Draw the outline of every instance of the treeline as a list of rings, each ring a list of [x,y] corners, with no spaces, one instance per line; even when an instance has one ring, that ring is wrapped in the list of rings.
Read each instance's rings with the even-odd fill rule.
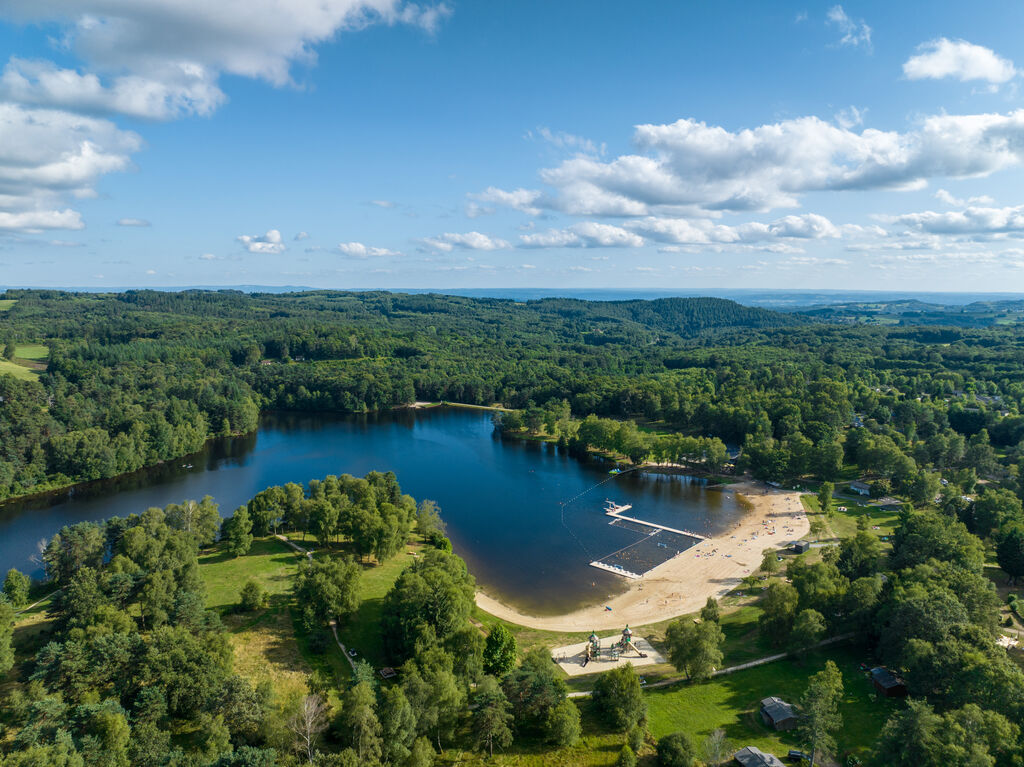
[[[922,497],[942,477],[969,495],[970,476],[997,481],[1018,493],[1024,431],[1024,341],[1011,330],[810,324],[798,316],[751,309],[716,299],[666,299],[652,302],[512,301],[428,295],[323,292],[277,295],[246,295],[230,291],[167,293],[136,291],[114,295],[73,295],[50,291],[8,291],[15,304],[0,316],[0,334],[20,342],[46,342],[51,350],[49,369],[36,384],[0,375],[0,498],[107,476],[183,455],[214,435],[251,431],[261,410],[274,408],[362,412],[404,405],[418,399],[502,405],[565,424],[594,414],[601,419],[648,419],[686,438],[714,438],[743,448],[744,466],[765,479],[837,478],[848,465],[902,493]],[[642,432],[615,438],[623,455],[680,456],[693,463],[693,444],[671,446]]]

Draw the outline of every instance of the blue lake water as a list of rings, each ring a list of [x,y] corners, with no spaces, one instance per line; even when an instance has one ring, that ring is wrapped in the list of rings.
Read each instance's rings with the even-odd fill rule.
[[[743,511],[733,494],[706,488],[701,480],[680,476],[629,473],[610,478],[606,462],[574,458],[552,445],[495,436],[488,411],[460,408],[437,408],[355,416],[330,414],[272,413],[263,416],[259,430],[252,435],[212,441],[200,454],[121,478],[78,487],[74,491],[0,505],[0,572],[12,566],[38,574],[37,544],[67,524],[140,512],[149,507],[212,495],[226,515],[265,487],[344,473],[360,476],[371,470],[395,471],[405,493],[439,502],[455,549],[466,560],[482,589],[532,613],[554,613],[601,600],[625,588],[624,579],[589,566],[590,562],[640,540],[641,533],[611,525],[602,511],[606,500],[634,505],[629,515],[668,526],[708,534],[726,529]]]

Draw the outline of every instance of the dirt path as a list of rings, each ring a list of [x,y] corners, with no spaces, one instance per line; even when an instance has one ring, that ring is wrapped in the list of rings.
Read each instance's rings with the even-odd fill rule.
[[[809,533],[809,524],[797,491],[775,490],[761,483],[747,482],[722,488],[720,492],[733,492],[741,495],[750,507],[733,529],[704,541],[648,572],[641,580],[631,581],[629,590],[608,600],[605,604],[589,606],[560,616],[530,616],[479,591],[475,602],[483,610],[501,619],[535,629],[564,632],[616,629],[628,624],[635,627],[668,619],[699,610],[709,597],[719,598],[736,587],[745,576],[757,571],[765,548],[782,548]]]

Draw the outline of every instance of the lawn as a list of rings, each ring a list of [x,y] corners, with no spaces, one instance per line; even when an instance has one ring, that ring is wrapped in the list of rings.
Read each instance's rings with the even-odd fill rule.
[[[656,737],[683,730],[695,743],[700,743],[715,729],[722,728],[736,749],[750,744],[778,755],[800,746],[799,739],[794,732],[776,733],[762,723],[759,714],[759,699],[773,695],[796,703],[807,686],[807,677],[824,667],[827,658],[837,663],[844,677],[845,693],[841,709],[843,728],[837,739],[841,753],[863,755],[876,738],[889,715],[903,704],[885,699],[874,700],[873,687],[857,665],[865,658],[852,647],[832,647],[809,654],[803,665],[793,660],[783,660],[697,684],[650,690],[647,694],[651,732]]]
[[[5,374],[9,374],[21,380],[36,380],[38,375],[37,371],[4,359],[0,359],[0,375]]]
[[[42,344],[17,344],[15,347],[15,357],[26,360],[39,361],[47,359],[49,355],[49,351],[47,346]]]
[[[235,654],[235,670],[255,684],[269,680],[274,690],[275,703],[283,712],[306,691],[308,677],[312,669],[304,656],[294,634],[290,604],[290,590],[300,557],[279,541],[269,538],[256,540],[247,556],[234,557],[220,549],[200,555],[200,571],[207,591],[207,607],[219,611],[228,630]],[[240,589],[250,578],[259,583],[271,596],[268,609],[242,614],[234,612]]]
[[[8,310],[16,303],[17,299],[0,299],[0,313]]]

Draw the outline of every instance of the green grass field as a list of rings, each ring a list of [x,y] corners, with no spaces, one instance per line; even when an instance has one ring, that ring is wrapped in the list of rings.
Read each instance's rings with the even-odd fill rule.
[[[36,361],[41,361],[47,359],[49,355],[48,347],[42,344],[17,344],[15,347],[15,358]]]
[[[5,359],[0,359],[0,375],[9,374],[21,380],[36,380],[38,376],[38,371],[28,368]]]
[[[8,310],[16,303],[16,299],[0,299],[0,313]]]

